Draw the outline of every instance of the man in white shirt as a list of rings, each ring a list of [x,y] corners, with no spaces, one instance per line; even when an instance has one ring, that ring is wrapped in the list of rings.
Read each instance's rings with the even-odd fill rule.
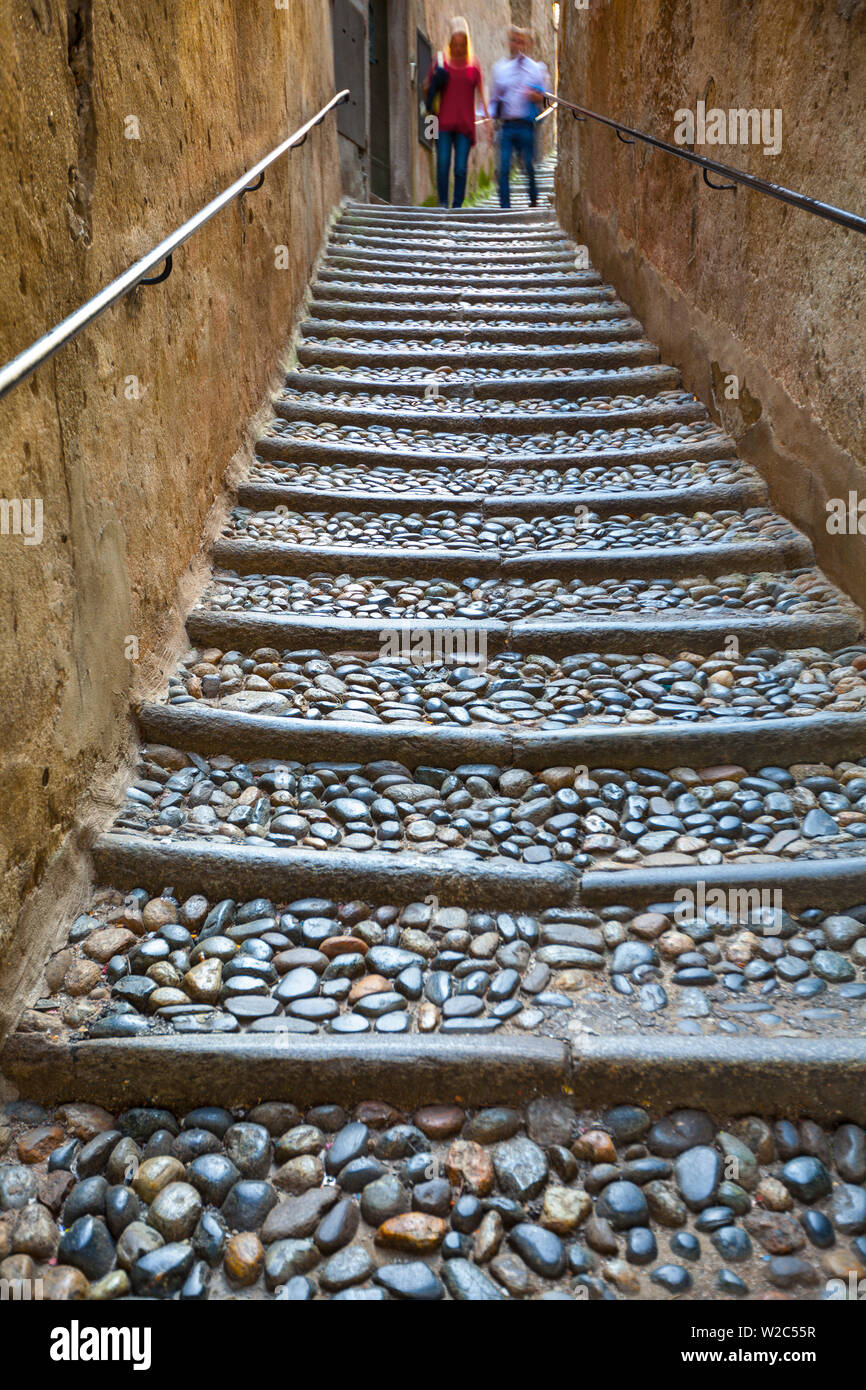
[[[499,198],[502,209],[510,207],[509,175],[514,153],[519,154],[527,170],[531,205],[536,206],[537,190],[534,165],[535,155],[535,120],[542,103],[543,93],[548,88],[549,80],[546,68],[529,56],[529,33],[524,29],[513,27],[509,32],[510,58],[498,61],[492,70],[490,110],[501,126],[499,178]]]

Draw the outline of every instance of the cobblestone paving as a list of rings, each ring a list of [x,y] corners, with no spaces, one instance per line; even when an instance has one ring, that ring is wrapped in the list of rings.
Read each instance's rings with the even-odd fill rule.
[[[762,478],[658,354],[613,288],[581,263],[552,218],[548,165],[541,207],[502,219],[492,203],[464,216],[350,205],[334,228],[289,374],[215,549],[214,571],[189,619],[190,645],[142,725],[157,719],[108,836],[121,884],[101,881],[51,958],[18,1035],[57,1043],[272,1035],[275,1049],[300,1035],[457,1034],[576,1042],[586,1037],[849,1039],[861,1036],[866,980],[866,738],[866,653],[859,611],[816,567],[810,542],[770,507]],[[866,1140],[860,1128],[739,1117],[721,1124],[700,1111],[650,1116],[638,1104],[580,1113],[561,1097],[470,1113],[455,1103],[402,1115],[381,1101],[303,1110],[282,1100],[231,1113],[213,1105],[182,1116],[149,1107],[114,1116],[60,1096],[57,1110],[13,1102],[0,1126],[0,1279],[42,1279],[49,1298],[611,1299],[836,1297],[833,1282],[866,1275]],[[792,907],[774,886],[774,874],[829,868],[852,884],[845,902],[816,886]],[[616,872],[654,887],[602,906],[583,889]],[[196,883],[181,888],[146,865],[194,850]],[[261,866],[262,883],[215,893],[239,855]],[[268,874],[301,864],[302,891],[277,893]],[[334,889],[372,863],[375,889]],[[442,894],[405,886],[421,872]]]
[[[0,1129],[0,1279],[29,1283],[44,1299],[252,1299],[385,1301],[613,1300],[690,1298],[840,1298],[866,1266],[866,1135],[851,1123],[827,1132],[811,1121],[769,1123],[754,1115],[721,1127],[702,1111],[685,1110],[654,1118],[638,1105],[619,1105],[599,1115],[576,1111],[563,1101],[538,1098],[524,1109],[498,1106],[469,1114],[460,1105],[427,1106],[408,1116],[379,1101],[362,1102],[352,1113],[333,1103],[302,1110],[288,1101],[267,1101],[244,1113],[207,1105],[178,1116],[159,1108],[131,1108],[115,1116],[93,1105],[66,1103],[53,1112],[25,1101],[7,1105]]]

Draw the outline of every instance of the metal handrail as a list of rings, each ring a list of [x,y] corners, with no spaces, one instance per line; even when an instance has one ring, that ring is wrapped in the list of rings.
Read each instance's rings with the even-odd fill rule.
[[[624,143],[632,143],[637,140],[702,168],[705,183],[712,188],[729,188],[733,185],[713,185],[708,178],[708,172],[713,172],[755,191],[806,211],[854,231],[866,234],[866,218],[797,192],[667,142],[563,99],[553,93],[545,92],[546,99],[570,109],[577,120],[593,120],[613,129]]]
[[[261,186],[265,170],[285,153],[303,144],[312,129],[321,123],[331,110],[349,99],[350,89],[345,89],[333,97],[319,112],[181,226],[79,308],[0,368],[0,399],[29,377],[33,372],[140,283],[156,284],[167,278],[171,270],[173,252],[234,199]],[[163,273],[148,279],[148,273],[165,262]]]

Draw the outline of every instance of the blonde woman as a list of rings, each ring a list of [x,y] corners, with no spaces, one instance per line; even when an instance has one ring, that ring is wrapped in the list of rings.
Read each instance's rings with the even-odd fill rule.
[[[426,89],[429,93],[433,82],[433,90],[438,93],[437,190],[439,207],[447,208],[452,155],[454,163],[453,209],[461,207],[465,196],[469,155],[476,138],[475,113],[477,91],[486,119],[490,117],[484,93],[482,71],[473,54],[468,23],[463,17],[456,17],[451,23],[448,44],[444,54],[439,54],[428,75]]]

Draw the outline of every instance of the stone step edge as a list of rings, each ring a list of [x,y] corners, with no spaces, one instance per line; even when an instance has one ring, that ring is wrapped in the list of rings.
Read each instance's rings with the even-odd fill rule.
[[[325,651],[366,650],[380,646],[380,632],[405,634],[409,642],[413,633],[471,631],[485,636],[489,653],[506,649],[551,655],[569,655],[584,651],[608,651],[639,654],[651,651],[673,656],[688,650],[707,654],[721,649],[730,636],[735,636],[744,652],[769,644],[781,650],[818,646],[828,650],[843,648],[861,638],[861,618],[854,610],[798,616],[746,615],[725,614],[710,618],[607,620],[576,618],[570,622],[529,618],[506,622],[493,619],[380,618],[338,618],[309,615],[280,615],[254,610],[214,610],[196,606],[188,615],[186,626],[191,641],[200,648],[214,646],[224,650],[269,646],[297,649],[313,646]]]
[[[531,325],[537,322],[568,325],[576,322],[634,317],[633,312],[624,301],[605,295],[571,305],[555,305],[548,308],[515,306],[513,302],[487,306],[476,304],[459,307],[438,302],[427,305],[383,303],[372,298],[366,303],[319,297],[314,294],[309,305],[310,318],[339,323],[356,316],[360,320],[385,318],[396,326],[415,319],[426,319],[434,323],[470,322],[484,325],[492,318],[501,318],[516,324],[525,323]]]
[[[434,725],[418,721],[389,725],[368,725],[347,720],[312,720],[231,710],[201,703],[177,705],[147,701],[137,710],[141,739],[200,753],[227,753],[240,759],[278,757],[304,762],[317,761],[326,737],[330,756],[337,761],[371,762],[394,758],[411,768],[426,764],[447,767],[486,762],[538,771],[549,766],[626,767],[641,765],[659,768],[716,766],[732,763],[754,769],[768,764],[785,765],[798,761],[805,746],[812,760],[833,762],[866,754],[866,714],[823,714],[766,721],[733,717],[691,725],[670,720],[651,725],[585,726],[557,731],[513,727]]]
[[[787,540],[740,542],[710,546],[632,547],[615,551],[537,550],[510,557],[508,549],[458,550],[363,546],[320,547],[259,540],[220,537],[211,549],[215,564],[238,573],[303,575],[334,568],[340,573],[354,574],[375,573],[397,577],[408,571],[416,578],[496,577],[506,580],[511,576],[549,578],[559,575],[584,579],[608,579],[618,577],[682,577],[698,574],[714,575],[807,567],[815,563],[811,542],[804,536],[793,532]]]
[[[435,409],[403,409],[374,405],[363,407],[324,403],[320,405],[289,401],[277,396],[272,398],[273,409],[280,419],[299,423],[370,426],[382,423],[392,429],[415,428],[430,432],[489,434],[511,433],[532,434],[552,429],[597,425],[611,428],[642,427],[710,420],[705,406],[697,401],[675,403],[665,402],[641,406],[601,410],[586,406],[568,411],[488,413],[460,413],[452,415]]]
[[[757,892],[779,890],[783,908],[788,911],[814,907],[841,909],[866,902],[866,858],[849,856],[832,859],[819,859],[750,864],[746,861],[710,866],[637,867],[632,870],[587,870],[581,878],[580,899],[582,904],[591,907],[607,904],[644,905],[653,902],[672,902],[678,889],[709,894],[713,889]]]
[[[578,887],[576,871],[564,864],[527,865],[496,856],[484,861],[466,853],[465,860],[448,858],[444,853],[401,852],[294,849],[192,840],[174,841],[152,836],[108,831],[98,836],[93,847],[93,863],[100,883],[120,888],[144,887],[156,893],[169,884],[186,895],[202,891],[212,898],[233,897],[244,900],[264,895],[276,901],[292,901],[302,896],[326,896],[335,900],[380,903],[420,901],[431,893],[447,904],[474,907],[481,903],[517,907],[570,904]]]
[[[261,1098],[292,1100],[305,1105],[326,1101],[352,1104],[375,1097],[412,1111],[420,1104],[455,1099],[478,1106],[493,1102],[521,1103],[541,1094],[559,1093],[569,1080],[571,1068],[568,1046],[553,1040],[492,1035],[481,1040],[471,1035],[410,1034],[399,1038],[373,1034],[362,1038],[331,1035],[312,1037],[276,1033],[267,1035],[169,1035],[98,1041],[54,1042],[42,1035],[12,1034],[0,1055],[2,1071],[24,1097],[54,1103],[66,1099],[99,1104],[115,1112],[136,1104],[159,1105],[181,1114],[203,1103],[237,1107],[253,1104]]]
[[[658,1114],[680,1107],[705,1110],[716,1116],[758,1114],[770,1119],[808,1117],[824,1123],[866,1122],[866,1040],[845,1036],[819,1040],[625,1035],[581,1039],[570,1045],[538,1037],[414,1034],[395,1036],[204,1035],[61,1042],[39,1035],[10,1035],[0,1056],[3,1074],[22,1095],[50,1105],[64,1098],[101,1105],[113,1112],[138,1104],[163,1106],[179,1114],[206,1103],[240,1108],[265,1098],[309,1105],[326,1101],[350,1106],[373,1097],[412,1112],[421,1104],[456,1101],[469,1106],[522,1103],[539,1096],[570,1094],[577,1109],[640,1103]]]
[[[377,286],[369,283],[356,283],[336,278],[313,280],[311,287],[312,301],[327,304],[349,303],[354,307],[380,308],[382,304],[381,294],[376,294]],[[524,288],[521,296],[531,311],[535,301],[544,302],[547,294],[563,309],[600,301],[607,302],[616,300],[618,296],[614,286],[603,284],[599,282],[587,285],[579,283],[567,289],[534,289],[530,286]],[[422,305],[442,305],[442,290],[419,286],[397,285],[389,291],[387,304],[409,309]],[[474,297],[477,302],[472,307],[480,310],[497,308],[500,304],[505,308],[514,306],[514,292],[503,290],[498,294],[491,294],[489,289],[461,285],[461,298]],[[341,299],[340,295],[347,295],[346,301]]]
[[[522,328],[532,331],[543,329],[571,329],[577,333],[585,326],[637,319],[634,310],[625,301],[599,292],[575,303],[553,305],[546,309],[503,301],[482,304],[460,301],[457,293],[449,303],[392,303],[372,293],[363,301],[333,299],[313,293],[307,307],[307,317],[314,322],[323,324],[333,331],[354,323],[373,332],[379,326],[392,332],[405,332],[408,323],[417,323],[418,331],[445,332],[465,332],[470,329],[482,332]]]
[[[767,503],[768,491],[766,483],[757,474],[753,479],[730,483],[653,491],[612,489],[578,492],[508,494],[500,497],[491,497],[484,493],[462,493],[458,495],[417,491],[410,494],[371,490],[315,489],[254,480],[238,485],[237,505],[265,511],[280,504],[299,511],[308,511],[318,502],[340,504],[342,509],[379,509],[401,513],[422,512],[446,509],[459,513],[472,509],[492,518],[511,514],[552,515],[584,504],[601,515],[626,512],[630,507],[655,512],[711,510],[726,507],[738,509]]]
[[[572,1043],[570,1089],[578,1109],[638,1103],[659,1114],[684,1107],[705,1110],[716,1116],[756,1114],[771,1118],[810,1118],[829,1124],[845,1121],[866,1122],[866,1040],[861,1036],[842,1036],[817,1039],[661,1035],[636,1033],[578,1039]]]
[[[567,235],[557,222],[553,208],[546,204],[532,208],[526,207],[503,209],[492,206],[471,208],[451,209],[443,216],[444,211],[434,207],[410,206],[400,208],[393,212],[371,205],[363,211],[347,207],[334,224],[334,230],[357,228],[361,230],[427,232],[451,234],[456,225],[466,230],[475,229],[485,234],[504,235],[515,232],[526,235],[563,237]]]
[[[392,270],[365,270],[361,265],[351,269],[331,266],[323,262],[313,287],[322,283],[380,292],[387,285],[390,294],[392,288],[411,287],[414,293],[434,286],[437,294],[442,294],[441,282],[431,273],[428,278],[399,267]],[[608,288],[598,272],[559,269],[536,273],[532,278],[539,294],[554,289],[569,291],[588,286]],[[460,293],[498,290],[519,296],[526,284],[526,276],[522,274],[482,273],[473,271],[471,276],[467,271],[460,280]],[[443,270],[442,279],[448,280],[450,275]]]
[[[374,366],[379,363],[395,366],[413,366],[429,362],[433,371],[433,362],[463,368],[485,366],[523,368],[530,364],[570,366],[620,363],[624,365],[657,364],[659,353],[657,346],[646,340],[636,339],[621,343],[601,343],[578,347],[540,347],[529,356],[509,349],[485,349],[468,355],[458,349],[426,347],[416,349],[357,347],[330,344],[326,339],[302,339],[297,348],[298,361],[303,365],[345,365],[356,362]]]
[[[641,367],[608,372],[594,371],[581,375],[527,378],[509,376],[493,379],[416,378],[412,380],[370,376],[364,377],[294,370],[286,373],[284,387],[310,392],[341,391],[397,394],[421,397],[427,385],[436,383],[440,397],[447,400],[451,394],[469,390],[475,399],[513,398],[527,396],[568,395],[574,392],[588,396],[611,394],[629,394],[633,388],[642,388],[645,393],[668,388],[681,389],[681,376],[677,367],[661,364],[649,364]],[[695,404],[706,409],[697,399]]]
[[[382,234],[388,231],[395,233],[395,239],[413,239],[433,237],[451,244],[459,240],[453,229],[453,221],[429,221],[425,223],[421,218],[406,220],[400,225],[371,218],[362,218],[349,212],[341,215],[333,225],[330,238],[376,238],[387,244],[391,244]],[[538,226],[505,225],[498,231],[493,227],[479,227],[474,230],[483,237],[498,237],[504,240],[515,237],[520,239],[559,242],[570,245],[571,239],[567,233],[555,223],[547,221]],[[469,228],[464,230],[464,244],[472,245],[471,237],[465,235]]]
[[[414,468],[421,467],[485,465],[500,467],[572,468],[584,461],[587,467],[659,462],[720,461],[736,455],[736,447],[725,437],[699,441],[673,442],[666,440],[652,448],[634,449],[623,448],[592,451],[578,448],[570,453],[511,452],[507,454],[492,452],[448,453],[444,451],[423,451],[419,449],[395,450],[364,444],[345,444],[275,435],[259,437],[255,446],[257,454],[265,461],[344,462],[363,462],[390,463],[397,467]]]
[[[530,229],[518,233],[491,229],[486,235],[457,238],[439,233],[434,227],[388,229],[371,227],[350,229],[337,224],[325,247],[327,259],[349,253],[364,257],[378,256],[387,261],[393,258],[423,258],[426,262],[449,261],[456,257],[472,259],[530,257],[539,261],[565,258],[574,265],[578,246],[560,230]]]
[[[424,341],[440,340],[448,344],[466,342],[472,339],[493,345],[525,342],[558,345],[563,344],[577,346],[604,343],[626,343],[643,337],[643,327],[631,314],[620,318],[612,315],[600,324],[592,322],[543,326],[530,322],[498,327],[482,324],[478,333],[472,327],[415,325],[408,329],[399,321],[381,325],[368,323],[362,320],[322,319],[307,318],[302,321],[299,328],[304,340],[329,341],[330,337],[351,337],[360,341],[409,338]]]
[[[451,242],[460,240],[460,232],[455,232],[453,219],[443,220],[425,216],[386,220],[369,216],[363,217],[347,210],[333,223],[331,237],[380,237],[389,231],[406,238],[431,236]],[[505,224],[498,230],[493,226],[476,226],[472,231],[479,237],[521,238],[569,242],[570,238],[566,232],[549,218],[536,225]],[[468,226],[462,232],[465,244],[472,244]],[[427,213],[433,210],[420,210]]]
[[[329,246],[322,266],[341,268],[371,264],[380,267],[439,269],[446,275],[458,274],[466,270],[480,274],[497,269],[512,270],[531,273],[540,270],[575,269],[575,253],[567,250],[537,251],[533,249],[512,251],[492,250],[460,252],[451,249],[446,256],[433,251],[396,248],[389,254],[377,249],[367,250],[345,246]]]
[[[491,224],[497,221],[507,224],[515,222],[525,224],[535,221],[556,225],[554,208],[543,205],[532,208],[501,208],[494,206],[487,208],[442,209],[411,204],[374,204],[356,200],[345,200],[344,209],[347,214],[364,218],[374,218],[390,225],[406,220],[414,225],[429,221],[444,225],[483,223]]]

